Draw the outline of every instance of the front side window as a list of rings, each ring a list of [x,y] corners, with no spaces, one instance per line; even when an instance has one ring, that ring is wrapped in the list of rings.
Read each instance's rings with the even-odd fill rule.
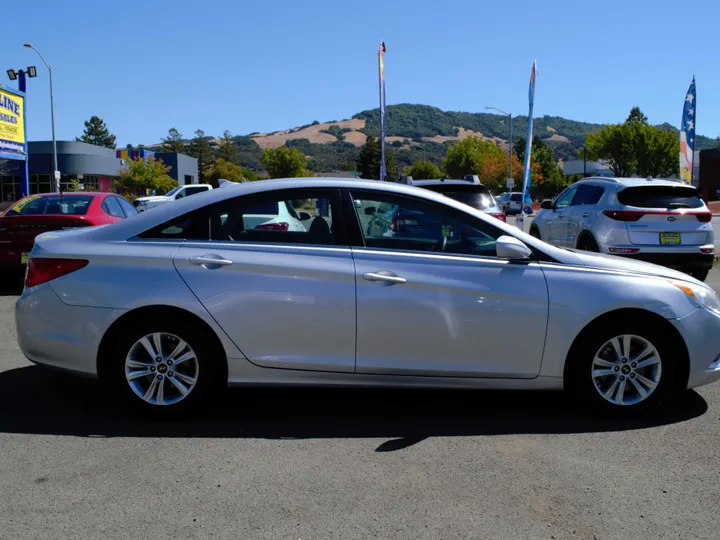
[[[363,235],[365,246],[370,248],[459,254],[496,257],[496,241],[504,232],[479,219],[438,203],[387,193],[352,192],[352,197],[361,203],[354,205]]]
[[[593,205],[597,204],[604,192],[603,187],[592,185],[583,185],[578,188],[572,202],[572,206]]]
[[[573,186],[565,190],[557,199],[555,205],[555,209],[561,209],[565,208],[569,206],[577,190],[577,186]]]
[[[285,243],[295,244],[336,245],[341,243],[339,228],[332,218],[338,214],[337,206],[339,198],[333,190],[283,190],[239,197],[201,208],[139,235],[142,238],[173,240],[192,240],[226,242]]]

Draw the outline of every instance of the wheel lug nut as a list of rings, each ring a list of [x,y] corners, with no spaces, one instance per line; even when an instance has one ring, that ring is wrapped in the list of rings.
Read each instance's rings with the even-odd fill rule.
[[[174,372],[173,371],[169,371],[168,374],[169,377],[173,377],[174,376]]]
[[[622,358],[622,360],[621,360],[623,364],[627,363],[627,359],[626,358]]]
[[[625,379],[625,376],[622,375],[618,378],[622,381],[626,380]]]
[[[635,374],[633,373],[631,373],[630,376],[631,379],[634,379],[635,378]]]
[[[617,372],[621,369],[617,366],[615,368],[614,366],[614,371]]]
[[[173,365],[173,361],[172,360],[168,360],[167,363],[168,366],[172,366]]]
[[[636,368],[637,367],[637,363],[636,362],[632,362],[631,365],[632,368]]]
[[[157,380],[162,380],[163,378],[163,376],[159,374],[157,376]]]
[[[153,366],[151,366],[150,369],[151,372],[155,372],[156,368]]]
[[[162,362],[162,358],[159,356],[157,357],[155,358],[157,359],[155,359],[157,363],[158,363]]]

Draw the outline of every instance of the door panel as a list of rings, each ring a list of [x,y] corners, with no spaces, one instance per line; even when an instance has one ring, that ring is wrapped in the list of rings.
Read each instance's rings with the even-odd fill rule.
[[[266,367],[343,372],[354,372],[355,356],[355,273],[350,249],[315,246],[291,246],[209,242],[185,243],[174,257],[177,270],[198,299],[248,359],[258,365]],[[202,261],[217,259],[218,264]]]
[[[410,375],[532,378],[539,373],[543,352],[548,309],[548,295],[544,275],[538,263],[516,264],[503,260],[353,248],[357,277],[357,349],[356,372],[361,373],[388,373]],[[363,278],[367,274],[377,274],[399,278],[391,281]]]

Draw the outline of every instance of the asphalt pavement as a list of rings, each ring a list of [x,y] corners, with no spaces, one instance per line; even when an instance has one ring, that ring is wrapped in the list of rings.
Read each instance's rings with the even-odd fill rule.
[[[641,419],[620,421],[594,416],[577,409],[560,394],[516,392],[276,389],[235,389],[219,404],[183,420],[165,421],[130,414],[113,402],[98,384],[33,367],[16,346],[13,313],[16,291],[6,285],[0,300],[0,539],[112,538],[345,539],[387,538],[392,539],[718,539],[720,492],[720,384],[689,392],[675,407]],[[720,287],[720,271],[713,270],[710,283]]]

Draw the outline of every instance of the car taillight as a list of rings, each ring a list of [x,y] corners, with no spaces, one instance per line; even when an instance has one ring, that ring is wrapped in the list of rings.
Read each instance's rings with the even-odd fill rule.
[[[646,214],[645,212],[639,211],[626,211],[606,210],[602,212],[606,216],[616,221],[633,222],[637,221]]]
[[[30,258],[27,263],[25,279],[25,287],[33,287],[63,276],[78,270],[88,265],[89,260],[79,259],[32,258]]]
[[[700,251],[705,254],[710,254],[714,252],[714,248],[700,248]]]
[[[488,216],[489,215],[498,219],[504,222],[506,222],[506,218],[505,214],[501,212],[497,213],[493,212],[488,212]]]
[[[709,212],[704,212],[700,213],[696,213],[694,214],[700,222],[707,223],[707,222],[711,222],[712,218],[712,214]]]
[[[289,224],[286,222],[274,222],[272,223],[268,223],[259,225],[254,228],[257,229],[264,230],[283,231],[289,231]]]

